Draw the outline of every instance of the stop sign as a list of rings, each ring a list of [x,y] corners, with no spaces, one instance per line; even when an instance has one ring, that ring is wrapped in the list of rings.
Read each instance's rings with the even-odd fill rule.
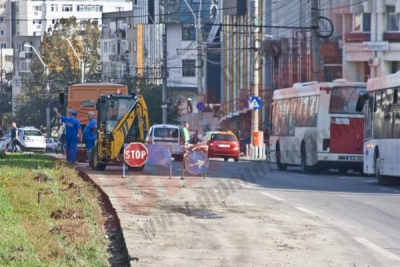
[[[130,143],[124,150],[124,159],[127,164],[132,167],[139,167],[141,166],[147,161],[148,157],[148,151],[145,145],[141,143]]]

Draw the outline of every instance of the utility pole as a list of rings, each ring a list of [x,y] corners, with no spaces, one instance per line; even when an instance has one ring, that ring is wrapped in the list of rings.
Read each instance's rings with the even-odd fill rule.
[[[199,15],[197,19],[196,32],[197,52],[197,70],[198,88],[199,102],[202,102],[204,105],[205,97],[205,93],[203,89],[203,67],[202,56],[203,58],[202,51],[202,39],[201,20],[201,16]]]
[[[251,96],[258,97],[259,93],[260,79],[259,74],[261,66],[259,49],[261,45],[260,41],[261,39],[260,14],[260,9],[259,0],[252,0],[251,5],[253,18],[252,25],[253,29],[252,40],[251,40],[253,48],[254,53],[253,58],[254,56],[253,65],[253,78],[251,92]],[[253,145],[258,145],[259,136],[258,138],[259,122],[259,109],[253,109],[251,115],[251,129],[252,135]],[[258,139],[254,140],[255,135],[257,135]]]
[[[167,123],[167,31],[166,24],[164,24],[162,39],[162,44],[163,48],[162,53],[163,53],[162,68],[162,119],[162,123],[165,124]]]
[[[312,38],[312,49],[313,63],[312,67],[313,71],[313,80],[316,81],[320,81],[321,77],[320,73],[321,71],[320,48],[319,29],[318,25],[319,15],[319,0],[311,0],[311,16]]]

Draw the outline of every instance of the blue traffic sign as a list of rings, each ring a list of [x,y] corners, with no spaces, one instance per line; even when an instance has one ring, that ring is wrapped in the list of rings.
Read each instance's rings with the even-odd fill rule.
[[[261,109],[262,105],[260,97],[256,96],[253,96],[249,97],[248,101],[248,105],[250,109],[256,110]]]

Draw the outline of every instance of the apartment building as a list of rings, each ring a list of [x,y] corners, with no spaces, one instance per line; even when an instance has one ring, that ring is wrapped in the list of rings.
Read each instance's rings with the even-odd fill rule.
[[[11,14],[11,1],[9,0],[0,0],[0,48],[4,49],[5,48],[11,48],[12,41],[11,38],[11,21],[12,23]]]
[[[78,21],[83,21],[87,20],[98,21],[100,26],[102,23],[102,12],[121,12],[129,10],[132,10],[132,1],[128,0],[94,1],[70,1],[66,0],[64,1],[18,1],[12,2],[13,6],[13,34],[17,36],[40,36],[56,23],[62,18],[76,17]]]

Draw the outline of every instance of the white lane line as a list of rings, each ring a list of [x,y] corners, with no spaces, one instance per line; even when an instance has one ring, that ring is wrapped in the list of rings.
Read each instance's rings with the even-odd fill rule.
[[[400,193],[400,191],[398,190],[394,190],[390,188],[380,187],[381,190],[394,193]]]
[[[273,195],[265,192],[260,192],[261,194],[277,201],[284,201],[284,199]]]
[[[294,175],[302,177],[310,177],[308,175],[296,174],[294,174]]]
[[[254,187],[252,185],[242,182],[233,182],[234,184],[249,188]]]
[[[355,240],[361,244],[382,255],[391,260],[400,261],[400,257],[390,252],[367,240],[363,238],[354,238]]]
[[[366,180],[365,183],[375,183],[378,181],[375,179],[371,180]]]
[[[312,211],[302,207],[296,207],[296,209],[304,213],[311,215],[311,216],[320,217],[318,214]]]

